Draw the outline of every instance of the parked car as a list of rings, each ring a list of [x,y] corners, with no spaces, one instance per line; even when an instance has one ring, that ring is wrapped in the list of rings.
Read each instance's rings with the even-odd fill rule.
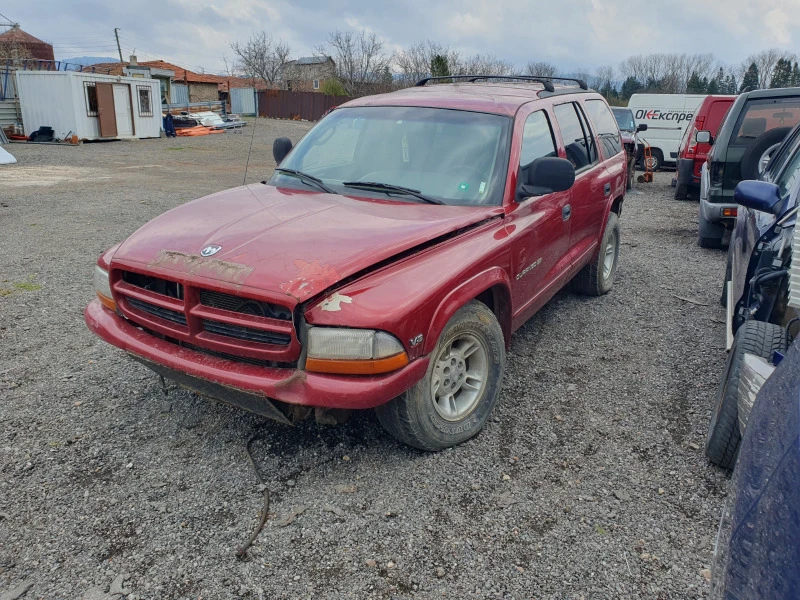
[[[716,137],[707,130],[699,131],[695,136],[698,143],[712,143],[712,149],[701,172],[698,244],[705,248],[721,248],[726,230],[732,230],[736,218],[738,207],[733,198],[734,188],[742,180],[757,179],[764,168],[770,156],[793,126],[800,121],[800,88],[760,90],[741,94],[732,105]]]
[[[789,287],[793,240],[800,187],[800,135],[791,134],[787,143],[779,151],[780,159],[763,181],[744,181],[737,185],[734,197],[740,208],[729,249],[729,262],[726,270],[727,342],[729,353],[721,384],[714,405],[706,446],[706,454],[711,462],[727,469],[732,468],[737,454],[741,433],[739,414],[741,399],[741,386],[748,354],[768,361],[775,351],[785,351],[789,334],[787,327],[800,313],[789,301]]]
[[[647,124],[642,124],[637,127],[634,120],[632,111],[628,108],[622,107],[612,107],[611,109],[619,127],[622,140],[626,153],[628,169],[627,178],[627,189],[631,189],[633,181],[635,177],[635,167],[636,163],[639,158],[639,146],[637,138],[637,133],[647,130]]]
[[[800,597],[800,460],[800,344],[795,342],[758,393],[742,440],[740,452],[723,511],[714,551],[711,593],[712,600],[793,600]]]
[[[595,296],[607,293],[614,283],[620,244],[619,222],[625,191],[626,161],[617,124],[604,98],[581,83],[577,86],[553,86],[548,80],[519,76],[514,84],[471,75],[459,83],[426,86],[427,78],[410,89],[355,99],[338,107],[306,134],[294,149],[288,138],[277,139],[273,149],[278,168],[268,181],[221,192],[183,205],[161,215],[100,256],[95,271],[96,299],[85,309],[85,322],[94,333],[164,376],[207,395],[286,423],[313,410],[322,421],[334,409],[377,409],[378,420],[396,438],[419,449],[438,450],[466,441],[481,429],[499,396],[511,334],[569,282],[576,291]]]
[[[730,96],[711,95],[706,96],[695,112],[686,129],[679,145],[677,166],[677,181],[675,189],[675,198],[681,200],[687,199],[689,191],[699,191],[702,164],[706,162],[711,145],[707,143],[698,143],[696,139],[696,132],[703,130],[711,132],[712,136],[716,136],[726,114],[736,97]]]
[[[685,130],[690,123],[693,114],[705,97],[704,95],[670,94],[634,94],[629,99],[628,106],[634,114],[634,118],[637,125],[644,124],[648,126],[647,134],[641,141],[645,142],[650,145],[652,154],[651,167],[654,171],[665,165],[675,166],[677,160],[679,144]]]

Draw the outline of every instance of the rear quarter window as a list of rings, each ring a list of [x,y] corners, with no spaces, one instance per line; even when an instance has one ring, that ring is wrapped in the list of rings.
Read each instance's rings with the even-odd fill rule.
[[[739,117],[732,133],[730,145],[735,146],[748,146],[757,138],[768,131],[781,127],[792,127],[800,121],[800,98],[757,99],[748,101]]]
[[[622,147],[619,129],[615,118],[606,103],[601,100],[587,100],[584,104],[587,112],[597,134],[606,157],[614,156],[622,151]]]

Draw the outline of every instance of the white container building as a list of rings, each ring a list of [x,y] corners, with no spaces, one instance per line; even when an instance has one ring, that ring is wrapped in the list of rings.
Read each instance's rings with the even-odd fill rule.
[[[159,81],[152,79],[66,71],[34,71],[16,70],[16,83],[25,134],[29,135],[43,126],[52,127],[56,139],[63,139],[76,134],[80,140],[130,139],[160,137],[162,118]]]

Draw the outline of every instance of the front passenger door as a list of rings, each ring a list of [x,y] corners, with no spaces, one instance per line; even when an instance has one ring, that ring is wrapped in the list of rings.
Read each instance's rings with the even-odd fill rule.
[[[554,284],[561,274],[568,272],[571,262],[569,254],[570,222],[564,211],[569,204],[570,192],[566,191],[539,196],[517,199],[518,204],[511,215],[515,228],[515,242],[513,246],[513,268],[512,293],[515,297],[514,304],[523,308],[530,307],[535,298],[549,295],[545,291]],[[549,116],[546,111],[540,110],[529,114],[524,123],[522,136],[518,177],[524,177],[526,168],[536,159],[544,157],[558,157],[558,152]]]

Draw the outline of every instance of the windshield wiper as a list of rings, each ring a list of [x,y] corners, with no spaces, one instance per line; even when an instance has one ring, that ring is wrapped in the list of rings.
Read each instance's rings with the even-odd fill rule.
[[[429,204],[444,205],[446,202],[424,195],[418,190],[396,185],[378,182],[350,181],[352,182],[343,182],[343,186],[358,189],[368,189],[386,192],[387,194],[391,193],[395,193],[413,196]]]
[[[327,193],[335,194],[337,193],[325,185],[322,180],[312,175],[294,169],[277,167],[275,171],[298,178],[299,179],[306,183],[311,183],[317,186],[318,188]]]

